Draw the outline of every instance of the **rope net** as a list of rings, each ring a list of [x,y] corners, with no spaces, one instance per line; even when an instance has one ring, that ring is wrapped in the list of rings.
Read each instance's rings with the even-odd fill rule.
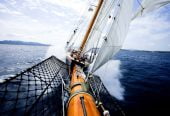
[[[67,84],[68,78],[67,80],[68,74],[68,68],[66,64],[56,58],[56,57],[53,56],[36,65],[31,68],[28,69],[15,76],[5,80],[4,82],[0,83],[0,115],[42,115],[58,115],[56,116],[62,115],[62,90],[61,92],[62,86],[62,78]]]
[[[96,100],[102,102],[103,106],[108,110],[109,110],[111,116],[113,115],[114,116],[125,116],[125,113],[119,105],[118,101],[112,96],[110,94],[102,82],[100,78],[101,77],[99,77],[96,75],[89,77],[87,83],[88,81],[89,87],[90,85],[90,90],[92,94],[95,99]]]
[[[63,115],[64,116],[66,113],[66,105],[69,97],[69,93],[67,89],[64,87],[68,88],[70,80],[69,81],[68,67],[65,63],[53,56],[51,56],[51,57],[28,69],[13,77],[11,77],[7,79],[0,83],[0,115],[7,116],[15,115],[20,116],[20,115],[33,116],[59,116]],[[96,76],[92,76],[94,77],[89,78],[87,82],[88,83],[90,88],[89,91],[93,96],[96,101],[101,101],[106,109],[109,110],[111,115],[122,116],[123,113],[121,109],[117,104],[115,99],[109,93],[103,84],[100,78]]]

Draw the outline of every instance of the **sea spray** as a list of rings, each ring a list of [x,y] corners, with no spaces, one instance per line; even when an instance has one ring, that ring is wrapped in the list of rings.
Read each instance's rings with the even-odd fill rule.
[[[47,52],[46,57],[46,58],[52,56],[52,55],[56,56],[56,57],[64,62],[65,62],[66,58],[66,52],[64,47],[62,46],[64,45],[54,45],[50,47],[49,48]]]
[[[101,79],[107,89],[111,95],[115,97],[120,100],[121,100],[125,99],[123,97],[124,89],[121,84],[120,82],[120,78],[122,78],[121,69],[120,71],[120,66],[121,62],[118,60],[110,60],[109,62],[104,65],[98,70],[94,73],[99,76],[100,76]]]

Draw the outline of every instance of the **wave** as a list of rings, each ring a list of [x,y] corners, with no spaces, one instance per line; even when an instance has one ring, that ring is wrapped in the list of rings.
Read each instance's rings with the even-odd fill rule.
[[[98,70],[94,73],[99,76],[100,76],[101,79],[107,89],[111,95],[118,99],[118,100],[122,100],[124,99],[123,94],[124,96],[124,89],[121,84],[120,81],[121,78],[123,77],[121,72],[120,67],[121,63],[120,60],[111,60],[104,65]]]

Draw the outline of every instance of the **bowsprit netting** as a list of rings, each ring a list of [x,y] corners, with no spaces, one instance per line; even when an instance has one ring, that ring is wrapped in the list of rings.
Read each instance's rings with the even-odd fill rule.
[[[31,68],[28,69],[15,76],[5,80],[4,82],[0,83],[0,115],[52,115],[58,115],[56,116],[62,115],[62,82],[68,83],[68,66],[64,63],[53,56],[51,56],[51,57],[36,65]]]
[[[111,116],[113,115],[114,116],[125,116],[125,112],[122,109],[118,104],[118,101],[112,96],[110,94],[99,77],[96,75],[92,75],[94,76],[90,76],[87,81],[87,82],[89,85],[90,86],[90,90],[96,101],[98,101],[102,102],[104,107],[108,110],[109,110]]]
[[[70,80],[69,76],[68,71],[69,66],[55,57],[56,56],[51,56],[51,57],[28,69],[13,77],[7,79],[0,83],[0,115],[7,116],[15,115],[20,116],[20,115],[43,116],[59,116],[63,115],[64,116],[66,113],[66,107],[67,101],[69,97],[69,90],[68,88]],[[89,91],[94,97],[96,102],[97,101],[101,101],[105,107],[105,108],[109,110],[111,115],[122,116],[124,116],[124,112],[121,109],[117,104],[115,99],[111,96],[107,90],[99,77],[95,76],[90,76],[92,77],[89,77],[86,83],[90,86]]]

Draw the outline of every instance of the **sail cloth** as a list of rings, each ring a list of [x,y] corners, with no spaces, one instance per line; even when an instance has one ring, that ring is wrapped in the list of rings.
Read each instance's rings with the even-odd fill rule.
[[[117,7],[114,7],[119,10],[113,10],[116,12],[114,17],[112,17],[113,19],[111,26],[108,32],[107,37],[104,41],[102,46],[99,52],[92,69],[92,73],[93,72],[95,71],[107,62],[115,54],[119,51],[122,46],[123,43],[128,31],[130,20],[131,22],[132,14],[133,0],[119,0],[118,4],[117,2]]]
[[[116,12],[114,18],[112,17],[113,20],[112,23],[110,23],[111,26],[109,31],[108,32],[107,37],[104,41],[102,46],[94,63],[93,67],[91,71],[93,72],[95,71],[107,62],[114,55],[121,49],[123,43],[128,31],[130,22],[131,22],[132,16],[133,0],[120,0],[115,0],[111,2],[110,0],[105,0],[99,15],[91,33],[90,34],[89,39],[86,46],[86,49],[90,49],[89,48],[94,46],[95,41],[96,41],[100,38],[104,28],[105,28],[106,24],[109,15],[112,10],[115,12]],[[170,3],[170,0],[143,0],[141,4],[141,6],[138,11],[134,17],[135,18],[139,16],[149,12],[167,4]],[[114,4],[113,3],[117,4],[117,8]],[[109,5],[111,3],[114,5]],[[110,9],[109,6],[112,6]],[[117,1],[119,2],[117,3],[116,1]]]
[[[94,47],[95,47],[95,46],[102,35],[102,31],[103,31],[106,25],[106,24],[108,21],[110,13],[113,8],[113,6],[115,2],[115,0],[104,0],[104,1],[100,10],[98,14],[100,14],[97,17],[97,18],[93,27],[92,26],[92,30],[89,36],[86,44],[84,50],[85,52],[89,50]]]
[[[143,0],[139,8],[133,17],[132,20],[138,17],[148,13],[161,7],[170,3],[170,0]]]

